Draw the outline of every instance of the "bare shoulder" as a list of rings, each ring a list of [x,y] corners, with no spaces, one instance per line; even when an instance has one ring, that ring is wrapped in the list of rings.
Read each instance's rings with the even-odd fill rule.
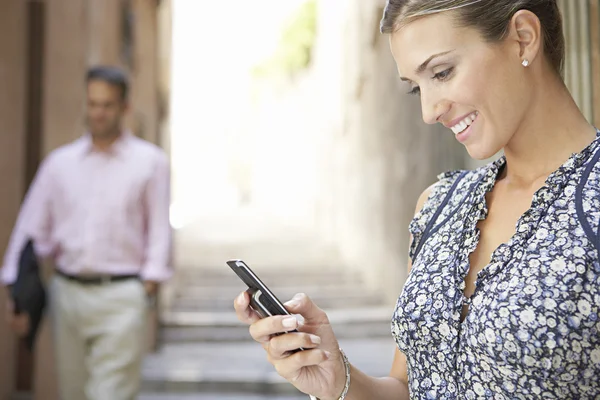
[[[469,170],[459,169],[457,170],[451,170],[438,175],[437,180],[422,192],[418,199],[415,209],[415,216],[424,208],[428,201],[432,201],[432,206],[435,206],[443,201],[443,199],[449,191],[452,191],[454,186],[460,183],[464,178],[467,180],[472,180],[473,176],[478,176],[481,172],[480,170]],[[487,168],[488,167],[484,167],[480,169]]]
[[[420,212],[431,195],[435,187],[438,183],[437,181],[436,183],[435,183],[431,185],[422,192],[417,201],[415,209],[415,214],[417,214]]]

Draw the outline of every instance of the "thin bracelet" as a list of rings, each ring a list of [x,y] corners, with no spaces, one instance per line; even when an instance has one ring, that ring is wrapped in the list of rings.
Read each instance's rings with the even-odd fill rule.
[[[344,388],[342,393],[338,399],[339,400],[345,400],[346,397],[349,390],[350,383],[351,369],[350,364],[346,355],[342,349],[340,348],[339,350],[342,356],[343,362],[345,367],[345,371],[346,379]],[[310,395],[310,400],[319,400],[318,398],[312,395]]]

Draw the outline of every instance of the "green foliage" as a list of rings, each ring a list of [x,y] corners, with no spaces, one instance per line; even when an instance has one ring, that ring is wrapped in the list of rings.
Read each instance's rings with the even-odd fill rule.
[[[279,44],[273,56],[268,59],[259,65],[254,70],[254,74],[261,76],[275,74],[295,75],[296,73],[309,67],[311,62],[311,56],[316,36],[317,14],[317,0],[307,0],[294,14],[289,22],[286,24],[279,41]]]

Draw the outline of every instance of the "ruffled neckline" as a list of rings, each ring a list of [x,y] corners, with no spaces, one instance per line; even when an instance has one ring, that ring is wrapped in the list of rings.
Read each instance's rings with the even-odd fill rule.
[[[499,270],[511,260],[521,258],[525,244],[535,231],[542,217],[564,190],[571,176],[590,159],[598,149],[600,141],[600,130],[597,129],[597,137],[580,152],[572,154],[559,168],[549,175],[542,187],[535,192],[530,208],[518,219],[515,233],[508,241],[502,244],[492,253],[489,264],[484,267],[477,275],[476,287],[471,299],[477,294],[478,288],[483,286],[480,282],[498,273]],[[471,302],[464,295],[465,284],[464,280],[470,267],[469,256],[478,246],[480,233],[477,227],[478,222],[485,219],[488,214],[488,208],[486,196],[494,187],[499,175],[506,164],[506,159],[504,155],[484,168],[483,177],[475,192],[474,211],[467,214],[469,220],[466,225],[470,228],[465,239],[464,254],[462,271],[457,275],[461,296],[461,302]]]

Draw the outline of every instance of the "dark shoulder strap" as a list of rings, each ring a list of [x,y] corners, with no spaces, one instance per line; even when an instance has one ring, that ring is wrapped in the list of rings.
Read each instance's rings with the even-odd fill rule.
[[[437,229],[434,229],[434,225],[439,216],[451,198],[461,180],[464,178],[469,171],[463,171],[456,179],[452,186],[450,188],[443,200],[430,220],[424,230],[421,238],[413,255],[413,260],[416,258],[421,249],[423,245],[427,240]]]
[[[589,176],[600,158],[600,150],[597,150],[593,158],[588,164],[581,177],[576,190],[575,199],[576,210],[579,222],[580,222],[589,241],[595,245],[599,259],[600,257],[600,222],[596,233],[592,228],[583,209],[583,190],[589,178]]]

